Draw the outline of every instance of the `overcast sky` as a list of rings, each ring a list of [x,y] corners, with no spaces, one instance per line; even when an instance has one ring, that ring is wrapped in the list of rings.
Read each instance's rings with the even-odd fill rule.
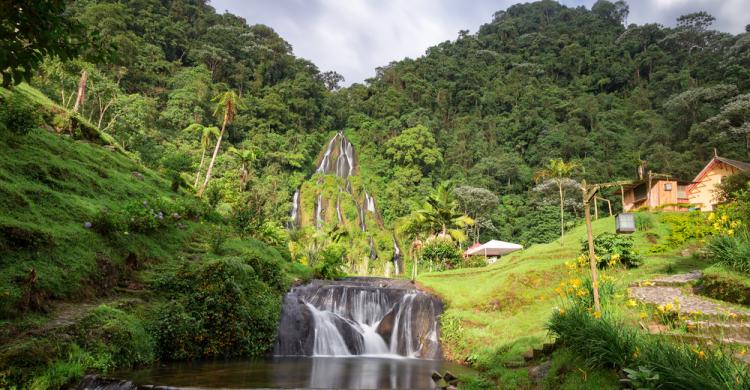
[[[210,0],[212,6],[220,13],[227,11],[245,18],[249,24],[264,24],[271,27],[293,46],[295,55],[311,60],[321,71],[334,70],[346,77],[345,86],[374,76],[375,68],[406,57],[415,58],[423,54],[427,48],[447,40],[455,40],[460,29],[476,32],[480,25],[490,21],[494,12],[520,2],[510,0],[216,0]],[[630,6],[628,22],[640,24],[654,22],[672,26],[678,16],[703,9],[717,18],[713,28],[737,34],[744,31],[745,24],[750,24],[749,0],[626,0]],[[588,9],[596,0],[561,0],[560,3],[570,6],[585,5]]]

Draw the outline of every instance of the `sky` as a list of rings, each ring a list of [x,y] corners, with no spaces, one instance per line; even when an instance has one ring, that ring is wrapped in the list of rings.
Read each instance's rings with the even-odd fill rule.
[[[295,55],[311,60],[322,71],[334,70],[345,77],[344,85],[359,83],[375,75],[375,68],[406,57],[415,58],[424,54],[427,48],[447,40],[455,40],[460,30],[468,30],[474,34],[482,24],[490,22],[494,13],[520,1],[505,0],[210,0],[210,4],[220,13],[227,11],[245,18],[249,24],[264,24],[271,27],[292,45]],[[749,0],[626,0],[631,9],[627,22],[641,24],[654,22],[673,27],[678,16],[701,10],[707,11],[716,18],[713,28],[736,34],[743,32],[746,24],[750,24]],[[563,5],[591,7],[595,0],[559,0]]]

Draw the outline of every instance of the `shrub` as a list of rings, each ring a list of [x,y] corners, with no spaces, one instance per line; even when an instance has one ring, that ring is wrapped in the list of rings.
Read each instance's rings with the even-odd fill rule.
[[[638,231],[645,231],[649,230],[653,228],[653,221],[651,215],[644,213],[635,213],[635,220],[636,226]]]
[[[155,345],[149,333],[147,333],[142,322],[135,317],[118,309],[113,308],[106,305],[101,305],[88,314],[79,322],[74,330],[77,343],[94,355],[106,357],[101,361],[102,367],[97,367],[105,372],[117,367],[130,367],[149,364],[155,359]]]
[[[634,268],[639,266],[642,262],[642,257],[635,251],[634,246],[633,237],[611,233],[601,233],[594,240],[594,246],[598,268],[602,269],[621,264],[627,268]],[[588,240],[581,240],[581,256],[588,260]]]
[[[440,270],[456,268],[461,263],[461,252],[449,238],[436,238],[428,241],[424,248],[422,254],[423,261],[427,261],[434,266],[436,270]]]
[[[27,98],[17,94],[12,94],[5,98],[0,98],[0,125],[13,133],[20,135],[24,135],[33,129],[39,126],[42,122],[42,118],[39,112],[39,107]]]
[[[197,265],[188,262],[170,277],[160,279],[155,287],[172,295],[173,303],[159,306],[149,317],[154,320],[150,327],[159,347],[160,356],[171,359],[254,356],[260,356],[270,349],[275,338],[280,306],[281,294],[273,290],[260,280],[253,268],[240,258],[229,257]]]
[[[334,279],[343,277],[347,275],[342,270],[346,253],[346,249],[340,245],[334,244],[327,247],[320,252],[320,259],[314,268],[314,274],[316,278],[325,279]]]
[[[93,217],[93,226],[96,231],[102,234],[111,234],[117,232],[129,232],[150,233],[164,227],[177,221],[173,216],[175,212],[174,206],[170,203],[161,201],[153,201],[146,200],[142,201],[136,201],[127,203],[121,207],[115,206],[109,209],[103,209]]]
[[[598,319],[583,308],[574,307],[569,310],[555,312],[547,327],[563,345],[584,359],[590,367],[605,368],[613,367],[618,369],[645,367],[649,370],[649,380],[655,382],[655,387],[715,389],[746,388],[750,387],[750,375],[741,362],[734,360],[729,351],[699,346],[695,346],[648,335],[621,322],[610,313],[606,313]]]
[[[706,248],[706,252],[708,259],[714,262],[744,273],[750,273],[750,234],[745,228],[737,234],[729,235],[721,235],[713,237],[709,242]]]

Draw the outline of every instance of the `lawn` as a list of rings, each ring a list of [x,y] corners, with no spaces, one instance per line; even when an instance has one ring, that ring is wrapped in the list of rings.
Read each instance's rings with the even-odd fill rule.
[[[551,341],[545,326],[554,308],[562,302],[554,290],[561,282],[570,278],[570,272],[565,263],[578,257],[586,231],[583,224],[566,233],[563,246],[559,241],[536,245],[503,258],[494,264],[483,268],[463,269],[421,274],[417,279],[420,284],[440,296],[447,305],[443,320],[443,347],[447,358],[461,362],[477,362],[480,367],[489,360],[506,365],[517,365],[523,362],[522,352]],[[669,229],[661,220],[666,213],[654,213],[652,217],[653,226],[646,231],[640,231],[633,234],[635,246],[644,257],[644,262],[640,267],[628,270],[605,271],[606,275],[614,278],[618,287],[623,288],[633,282],[671,273],[676,273],[706,267],[706,263],[691,256],[683,256],[680,249],[652,255],[647,251],[669,234]],[[607,217],[592,222],[594,235],[615,230],[614,217]]]

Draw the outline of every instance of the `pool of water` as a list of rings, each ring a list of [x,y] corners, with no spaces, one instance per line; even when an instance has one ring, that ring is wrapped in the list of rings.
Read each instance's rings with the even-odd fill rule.
[[[117,376],[131,380],[137,385],[153,385],[207,389],[290,388],[337,389],[430,389],[435,387],[430,375],[435,371],[443,373],[447,370],[456,375],[464,375],[473,373],[470,369],[453,363],[435,360],[358,356],[356,357],[314,357],[272,358],[267,360],[257,361],[209,362],[167,364]]]

